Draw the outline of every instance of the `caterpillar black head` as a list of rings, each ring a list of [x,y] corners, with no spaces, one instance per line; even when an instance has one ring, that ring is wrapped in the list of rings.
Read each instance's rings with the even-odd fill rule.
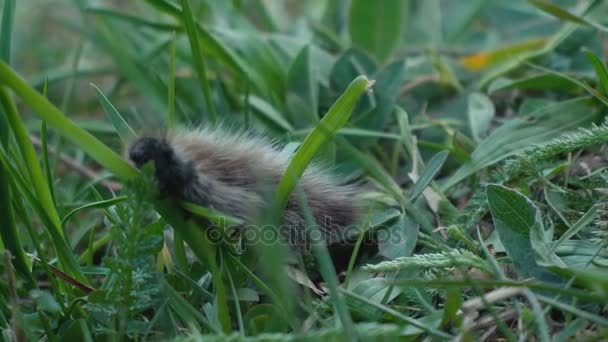
[[[161,139],[150,137],[143,137],[133,143],[129,149],[129,159],[139,168],[140,168],[149,161],[153,161],[156,167],[164,167],[173,157],[173,151],[169,144]]]
[[[195,176],[191,165],[181,161],[170,144],[164,139],[152,137],[142,137],[134,142],[130,147],[128,151],[128,156],[138,169],[149,162],[153,162],[155,169],[155,175],[161,195],[171,195],[180,196],[189,183],[192,181]]]

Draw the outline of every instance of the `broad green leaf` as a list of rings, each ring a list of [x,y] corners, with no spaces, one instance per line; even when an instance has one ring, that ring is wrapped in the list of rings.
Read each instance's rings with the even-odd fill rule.
[[[487,187],[486,193],[495,228],[501,241],[505,248],[507,254],[513,263],[515,270],[521,279],[534,277],[540,280],[551,281],[556,281],[556,277],[545,269],[541,267],[537,264],[534,250],[531,243],[530,236],[532,230],[544,229],[543,226],[540,212],[530,200],[518,192],[500,185],[494,185],[492,184]]]
[[[106,115],[114,127],[123,142],[132,142],[136,138],[136,134],[126,121],[122,116],[105,96],[101,90],[94,84],[91,84],[95,90],[98,99]]]
[[[308,135],[292,158],[279,183],[276,200],[277,208],[284,208],[287,202],[289,196],[295,187],[298,180],[305,170],[319,148],[335,134],[335,132],[345,125],[349,118],[359,98],[373,83],[364,76],[360,76],[353,81],[343,94],[329,110],[313,131]]]
[[[404,215],[400,215],[398,220],[385,230],[385,234],[378,231],[378,246],[379,254],[390,260],[401,257],[407,257],[411,256],[415,248],[418,238],[420,225]],[[380,239],[381,236],[385,236],[387,239]]]
[[[375,63],[364,53],[357,49],[349,49],[333,65],[330,77],[330,95],[345,88],[351,80],[358,75],[372,75],[376,81],[373,92],[366,93],[357,106],[351,120],[352,124],[364,129],[383,130],[392,111],[400,91],[401,86],[405,76],[405,61],[401,59],[387,65],[381,69],[377,69]],[[379,139],[370,137],[366,139],[348,139],[356,146],[365,147],[373,145]]]
[[[478,142],[482,140],[489,128],[495,113],[494,105],[488,97],[480,93],[471,93],[468,97],[468,118],[472,136],[475,141]]]
[[[52,294],[46,291],[38,290],[33,290],[30,294],[35,301],[38,308],[46,312],[57,314],[60,314],[62,310],[61,306],[57,302],[55,298],[54,298]]]
[[[411,190],[408,198],[410,202],[414,203],[418,197],[424,190],[433,180],[440,170],[443,164],[446,160],[450,152],[444,150],[438,153],[431,158],[428,163],[426,167],[414,185]]]
[[[348,25],[352,44],[367,51],[376,57],[379,62],[385,62],[392,54],[394,50],[398,47],[404,24],[406,21],[405,12],[407,4],[405,0],[385,0],[381,1],[353,0],[350,8]]]
[[[332,66],[330,74],[330,87],[334,92],[339,92],[346,88],[354,78],[360,75],[373,75],[377,70],[376,63],[364,52],[356,48],[352,48],[342,53]]]
[[[526,116],[513,118],[495,130],[479,144],[470,156],[470,160],[461,166],[441,187],[443,191],[455,185],[467,177],[484,168],[494,164],[527,148],[536,143],[541,143],[558,136],[564,133],[588,124],[598,115],[590,98],[578,98],[571,100],[560,102],[541,108]]]
[[[60,340],[70,341],[69,340],[75,341],[92,342],[94,341],[93,335],[90,330],[86,319],[82,318],[79,318],[75,320],[66,320],[60,330],[61,333],[57,336]]]

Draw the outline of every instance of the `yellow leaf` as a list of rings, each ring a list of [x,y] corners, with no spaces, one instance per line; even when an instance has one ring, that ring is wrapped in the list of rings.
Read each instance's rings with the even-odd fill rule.
[[[539,49],[542,49],[547,41],[547,38],[536,38],[509,46],[500,48],[498,49],[474,54],[461,58],[458,62],[470,71],[478,71],[514,58],[526,56],[526,54],[535,52]]]

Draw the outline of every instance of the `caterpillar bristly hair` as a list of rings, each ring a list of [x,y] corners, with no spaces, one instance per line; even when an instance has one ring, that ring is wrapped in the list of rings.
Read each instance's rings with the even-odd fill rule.
[[[219,128],[206,128],[191,130],[181,129],[159,137],[145,136],[132,143],[128,151],[129,158],[139,168],[151,160],[155,167],[155,175],[161,195],[191,202],[218,210],[224,213],[241,219],[250,224],[255,224],[261,211],[269,205],[267,189],[275,189],[290,160],[291,154],[268,139],[244,131],[235,132]],[[297,183],[304,193],[310,210],[328,245],[344,239],[344,232],[357,223],[361,217],[362,207],[359,197],[360,187],[341,183],[334,174],[327,169],[316,165],[310,165]],[[290,243],[298,246],[306,242],[305,223],[296,195],[292,193],[284,212],[283,225],[290,230]]]

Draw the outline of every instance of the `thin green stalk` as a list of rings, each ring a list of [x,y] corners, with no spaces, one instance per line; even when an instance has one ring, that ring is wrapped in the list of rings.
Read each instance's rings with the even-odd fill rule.
[[[55,198],[54,187],[52,175],[52,171],[49,162],[48,152],[47,133],[47,128],[46,121],[42,119],[41,124],[41,130],[40,134],[41,148],[40,148],[42,163],[42,167],[44,172],[46,176],[47,182],[49,186],[49,190],[54,203],[56,206]],[[45,79],[43,86],[43,96],[47,98],[48,86],[48,80]]]
[[[198,31],[193,13],[188,0],[180,0],[182,7],[182,20],[186,30],[190,43],[192,54],[193,63],[199,79],[200,85],[204,95],[207,109],[210,114],[210,119],[212,123],[217,123],[217,113],[212,100],[210,88],[206,73],[206,68],[201,49],[201,45],[199,40]]]
[[[414,318],[409,317],[387,306],[379,304],[363,296],[348,290],[341,288],[340,287],[339,291],[344,294],[348,296],[364,303],[370,306],[378,309],[389,314],[402,321],[418,328],[432,335],[445,339],[450,339],[454,338],[454,336],[439,330],[420,321]]]
[[[173,129],[175,122],[175,75],[176,53],[176,35],[173,31],[172,38],[170,48],[170,67],[168,87],[168,128],[170,131]]]

